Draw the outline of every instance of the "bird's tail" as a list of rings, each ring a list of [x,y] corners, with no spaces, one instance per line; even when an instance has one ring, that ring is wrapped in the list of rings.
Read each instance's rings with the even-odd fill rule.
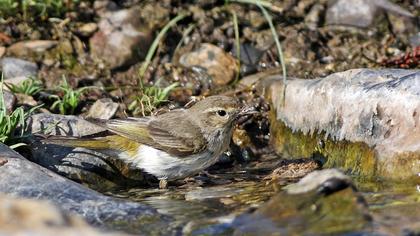
[[[45,144],[49,144],[60,145],[70,147],[81,147],[89,149],[98,150],[113,150],[125,152],[129,153],[134,155],[137,151],[141,144],[121,136],[117,135],[109,135],[107,136],[91,138],[83,137],[82,138],[65,136],[50,136],[40,141]]]
[[[71,147],[81,147],[91,149],[106,149],[110,148],[110,144],[108,139],[104,138],[81,138],[65,136],[50,136],[40,141],[44,144],[51,144],[64,146]]]

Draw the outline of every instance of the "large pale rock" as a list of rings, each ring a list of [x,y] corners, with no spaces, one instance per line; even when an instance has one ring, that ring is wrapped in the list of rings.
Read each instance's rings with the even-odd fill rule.
[[[143,8],[137,7],[116,11],[105,12],[98,24],[99,29],[90,40],[90,44],[91,52],[93,56],[104,61],[113,69],[123,66],[129,66],[143,59],[144,58],[153,39],[152,29],[144,23],[139,15]]]
[[[74,215],[70,215],[46,201],[40,201],[28,199],[15,198],[4,195],[0,195],[0,235],[37,235],[54,236],[58,234],[63,236],[70,235],[84,235],[88,236],[105,235],[123,235],[123,234],[99,232],[98,230],[94,229],[87,224],[80,218]]]
[[[408,70],[386,69],[382,70],[362,69],[355,69],[312,80],[290,79],[285,87],[280,75],[269,76],[260,83],[260,89],[265,91],[265,96],[272,105],[271,116],[271,137],[273,146],[277,152],[285,157],[307,157],[320,156],[326,158],[326,166],[339,166],[365,176],[380,176],[393,179],[408,178],[417,178],[420,168],[420,70]]]
[[[29,139],[31,147],[31,154],[28,158],[32,161],[53,171],[76,181],[85,184],[94,189],[104,191],[117,186],[140,186],[145,184],[145,176],[140,170],[132,168],[128,165],[114,157],[110,157],[102,153],[83,148],[73,148],[56,145],[46,145],[41,143],[38,137]],[[29,124],[29,128],[28,132],[35,133],[42,133],[52,135],[73,136],[78,137],[95,134],[106,130],[89,122],[75,116],[66,116],[42,113],[34,115],[28,120]]]
[[[33,199],[46,200],[68,213],[73,213],[82,216],[88,223],[110,229],[120,229],[141,232],[145,234],[172,234],[173,230],[169,225],[171,219],[163,216],[158,213],[152,208],[144,204],[105,196],[99,193],[89,189],[79,184],[64,178],[52,172],[29,161],[3,144],[0,144],[0,193],[5,193],[11,196],[28,198]]]

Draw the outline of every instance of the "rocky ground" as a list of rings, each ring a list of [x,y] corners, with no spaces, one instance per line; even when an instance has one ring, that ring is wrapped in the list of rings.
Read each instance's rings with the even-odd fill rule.
[[[375,75],[378,83],[395,79],[386,89],[397,87],[399,92],[393,99],[400,101],[419,98],[418,60],[420,56],[419,3],[413,0],[338,0],[334,1],[292,0],[259,2],[271,17],[267,18],[255,1],[149,1],[73,0],[47,1],[35,0],[13,4],[0,0],[0,65],[4,86],[2,108],[15,120],[26,119],[26,126],[1,130],[0,141],[8,145],[27,143],[15,149],[19,154],[0,145],[0,192],[19,197],[49,200],[61,210],[51,209],[51,213],[60,215],[49,229],[40,219],[34,232],[86,232],[94,236],[97,232],[67,213],[81,215],[87,222],[110,232],[121,230],[129,233],[210,235],[251,233],[268,234],[278,231],[291,234],[355,233],[414,234],[419,233],[418,185],[410,180],[403,184],[390,185],[376,180],[377,174],[360,175],[359,169],[376,169],[377,162],[371,159],[387,157],[389,153],[399,153],[401,145],[408,148],[409,155],[399,155],[407,173],[418,173],[418,146],[415,140],[418,121],[417,103],[411,102],[412,107],[394,103],[392,99],[382,103],[414,110],[404,122],[380,124],[387,128],[369,133],[388,109],[372,108],[372,124],[358,114],[370,111],[371,107],[360,105],[358,113],[319,121],[323,116],[308,109],[292,111],[282,105],[286,98],[299,106],[312,103],[324,87],[318,85],[297,89],[295,94],[306,91],[301,98],[282,97],[282,76],[285,71],[288,78],[312,79],[355,68],[401,68],[414,70],[401,72],[389,71]],[[106,119],[156,114],[179,107],[190,106],[193,101],[214,94],[237,96],[243,104],[252,105],[260,113],[251,119],[241,121],[234,133],[229,152],[223,155],[218,163],[209,169],[209,175],[199,175],[188,181],[180,181],[168,190],[158,190],[156,179],[117,160],[83,148],[74,149],[40,143],[39,134],[82,136],[104,131],[83,120],[88,117]],[[305,126],[290,127],[293,119],[307,112],[303,124],[315,124],[319,136],[332,131],[337,139],[308,139],[288,133],[288,128],[306,133]],[[301,185],[288,185],[323,166],[344,168],[353,180],[334,170],[327,170],[313,179],[323,179],[302,191],[292,190],[304,186],[309,176],[301,180]],[[385,145],[386,155],[377,154],[383,140],[401,140],[386,132],[404,126],[405,137],[415,137],[402,144]],[[327,165],[317,155],[326,156],[362,156],[366,162],[348,161],[335,165]],[[0,225],[16,220],[32,221],[19,217],[34,214],[21,209],[22,215],[0,214]],[[354,116],[356,133],[340,133],[346,118]],[[375,72],[360,75],[363,86],[347,92],[354,94],[372,87],[363,81]],[[343,104],[339,111],[346,110],[352,94],[343,99],[338,91],[330,100],[341,100]],[[338,142],[342,136],[356,145],[352,146]],[[402,171],[393,165],[384,172],[395,173]],[[267,90],[273,88],[273,76],[277,78],[278,90]],[[12,224],[5,232],[20,232]],[[27,201],[31,200],[16,200],[5,197],[6,201]],[[378,101],[392,98],[388,97],[378,96]],[[395,207],[393,199],[403,204]],[[339,147],[338,154],[330,146]],[[405,84],[394,81],[411,80]],[[408,222],[403,228],[398,222]],[[285,116],[279,111],[289,111]]]

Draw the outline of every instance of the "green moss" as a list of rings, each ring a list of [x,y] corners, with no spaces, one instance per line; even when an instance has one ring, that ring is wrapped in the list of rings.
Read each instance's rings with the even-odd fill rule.
[[[357,175],[360,175],[366,177],[372,177],[376,176],[377,161],[376,152],[365,143],[354,143],[347,141],[334,141],[329,139],[325,139],[325,132],[318,133],[316,132],[312,135],[298,131],[294,132],[281,121],[276,120],[274,112],[271,115],[271,133],[273,148],[274,146],[276,152],[287,158],[309,158],[319,156],[325,159],[324,166],[328,168],[333,167],[338,167]]]

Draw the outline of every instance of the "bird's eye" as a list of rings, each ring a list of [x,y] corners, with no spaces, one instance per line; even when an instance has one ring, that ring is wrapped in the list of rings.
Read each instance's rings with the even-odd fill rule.
[[[222,117],[226,116],[226,114],[227,114],[225,110],[219,110],[218,109],[217,114]]]

